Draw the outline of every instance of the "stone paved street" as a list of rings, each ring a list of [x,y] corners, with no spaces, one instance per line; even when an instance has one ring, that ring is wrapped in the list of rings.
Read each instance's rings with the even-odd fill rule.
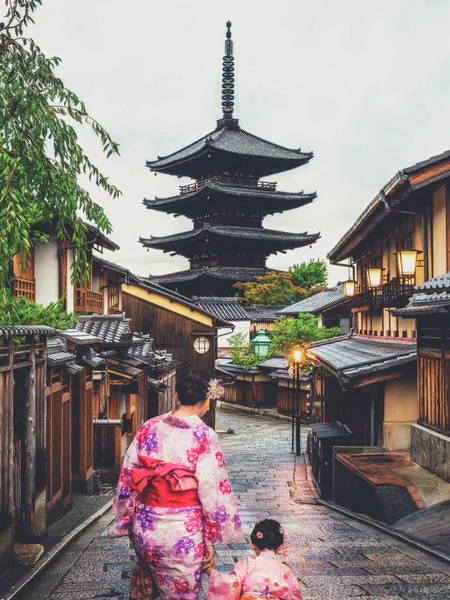
[[[295,458],[290,453],[290,431],[289,424],[252,417],[221,412],[218,417],[218,426],[225,429],[232,428],[236,434],[223,434],[221,438],[234,490],[239,502],[246,535],[248,536],[255,521],[268,515],[281,521],[286,533],[289,553],[287,560],[303,582],[305,600],[348,600],[360,597],[382,600],[450,600],[450,566],[388,536],[312,502],[308,494],[305,503],[294,502],[293,498],[304,498],[293,490],[294,480],[304,480],[302,461],[295,470]],[[110,540],[103,534],[109,519],[105,517],[82,536],[75,543],[23,597],[29,600],[84,600],[128,597],[127,591],[132,564],[132,556],[127,540]],[[233,563],[251,552],[246,544],[218,548],[217,563],[220,569],[231,570]]]

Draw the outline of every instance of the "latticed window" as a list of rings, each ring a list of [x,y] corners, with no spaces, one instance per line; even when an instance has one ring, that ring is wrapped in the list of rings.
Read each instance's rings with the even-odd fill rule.
[[[194,341],[194,349],[200,354],[204,354],[208,352],[210,348],[210,344],[209,339],[203,336],[198,336]]]

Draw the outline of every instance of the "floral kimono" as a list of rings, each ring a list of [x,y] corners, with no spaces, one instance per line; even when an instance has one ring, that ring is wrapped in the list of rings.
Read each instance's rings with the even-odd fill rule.
[[[302,600],[301,586],[289,567],[278,560],[274,552],[270,550],[264,550],[257,556],[249,557],[235,564],[233,571],[229,574],[223,573],[215,569],[211,572],[207,600],[248,600],[253,599],[278,600]]]
[[[201,564],[204,554],[205,542],[212,545],[239,542],[244,540],[241,524],[217,434],[196,415],[180,418],[168,413],[146,422],[138,431],[125,456],[112,511],[119,519],[109,530],[109,536],[131,535],[139,558],[148,566],[152,579],[156,582],[161,600],[198,600],[202,576]],[[184,504],[176,501],[178,497],[184,497]]]

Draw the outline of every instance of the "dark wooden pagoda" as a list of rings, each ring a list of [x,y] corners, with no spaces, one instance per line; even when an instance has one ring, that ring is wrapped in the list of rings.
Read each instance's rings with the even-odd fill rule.
[[[238,120],[233,117],[234,95],[234,61],[230,27],[228,21],[223,62],[222,103],[223,116],[214,131],[171,155],[147,162],[147,166],[156,173],[162,173],[195,179],[193,184],[181,186],[178,196],[143,201],[147,208],[192,219],[194,225],[192,231],[161,237],[140,238],[141,243],[148,248],[158,249],[189,258],[191,269],[157,277],[153,281],[188,296],[199,295],[230,296],[236,293],[232,286],[238,281],[250,281],[267,272],[266,259],[271,254],[312,244],[319,238],[319,234],[294,233],[265,229],[262,224],[265,216],[306,205],[315,199],[316,194],[278,192],[276,182],[261,181],[261,178],[292,169],[307,163],[313,156],[313,152],[304,152],[300,149],[289,149],[267,141],[241,129]]]

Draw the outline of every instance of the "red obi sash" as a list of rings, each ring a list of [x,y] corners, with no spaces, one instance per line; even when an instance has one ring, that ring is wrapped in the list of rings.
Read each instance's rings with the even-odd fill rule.
[[[148,506],[169,507],[181,508],[200,504],[197,490],[198,484],[193,471],[184,465],[166,462],[144,456],[138,456],[139,460],[143,464],[142,468],[131,470],[131,487],[139,492],[139,501]]]

